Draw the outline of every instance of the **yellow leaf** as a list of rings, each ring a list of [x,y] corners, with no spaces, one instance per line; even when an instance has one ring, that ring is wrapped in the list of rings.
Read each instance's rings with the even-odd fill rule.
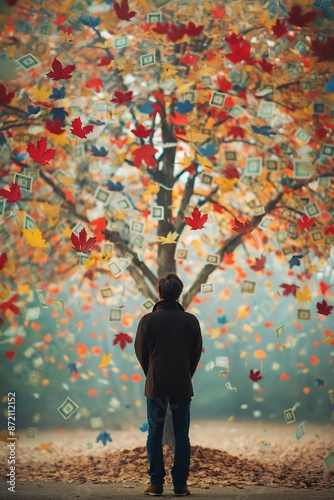
[[[162,79],[167,79],[173,77],[176,73],[177,75],[177,70],[172,64],[166,63],[161,63],[162,70],[162,74],[161,75]]]
[[[27,229],[22,229],[23,234],[25,238],[30,245],[35,248],[47,248],[48,246],[45,239],[42,238],[42,234],[40,230],[39,230],[37,226],[35,226],[32,231],[31,231]]]
[[[40,88],[36,87],[32,87],[32,94],[34,98],[35,101],[47,102],[49,101],[49,97],[52,93],[52,91],[49,85],[47,84],[43,84]]]
[[[159,236],[155,239],[162,244],[175,244],[178,242],[176,241],[179,235],[177,232],[173,232],[173,234],[170,230],[166,237],[160,236]]]
[[[68,144],[69,144],[69,140],[66,134],[66,131],[65,131],[61,134],[51,134],[52,139],[55,144],[60,146],[64,146]]]
[[[51,448],[52,443],[41,443],[38,447],[39,450],[49,450],[50,446]]]
[[[206,158],[197,153],[196,155],[197,159],[201,164],[203,166],[206,168],[211,169],[213,168],[211,162]]]
[[[5,302],[9,296],[10,294],[10,286],[8,283],[0,288],[0,301]]]
[[[177,85],[177,92],[181,94],[185,93],[186,92],[194,86],[196,82],[194,81],[187,81],[185,82],[184,80],[177,76],[176,75],[174,79]]]
[[[176,164],[180,165],[186,169],[187,168],[191,165],[195,158],[189,157],[185,152],[184,155],[181,161]]]
[[[231,179],[223,178],[219,178],[215,180],[215,183],[219,185],[222,193],[225,193],[232,190],[234,187],[238,179]]]
[[[60,218],[51,219],[53,218],[49,217],[48,220],[50,227],[53,227],[58,223],[59,219]]]
[[[88,268],[92,267],[95,263],[96,262],[96,258],[94,256],[90,255],[87,260],[83,265],[84,265],[84,267]]]
[[[153,183],[149,185],[143,193],[143,195],[157,194],[160,190],[160,187],[158,183]]]
[[[66,176],[61,174],[60,176],[59,174],[59,181],[64,185],[67,187],[72,185],[75,181],[75,179],[74,178],[70,176]]]
[[[44,214],[50,217],[54,217],[52,218],[58,217],[60,210],[61,206],[59,205],[53,205],[46,203],[44,203],[43,206],[43,210]]]
[[[217,339],[220,335],[220,329],[218,328],[214,328],[216,329],[209,330],[208,333],[210,335],[210,339]]]
[[[194,240],[191,242],[191,246],[195,248],[199,248],[201,245],[201,241],[199,240]]]
[[[25,295],[30,293],[30,288],[29,284],[22,284],[17,286],[17,292],[21,295]]]
[[[68,225],[63,231],[62,234],[65,238],[70,238],[72,233],[72,231]]]
[[[201,133],[196,130],[190,128],[186,130],[186,139],[191,142],[202,142],[208,139],[208,138],[207,134],[205,134]]]
[[[111,361],[112,355],[111,353],[107,354],[104,354],[103,352],[100,365],[97,366],[100,368],[104,368],[109,365]]]
[[[298,289],[296,293],[296,297],[298,301],[303,302],[309,302],[313,300],[310,289],[306,284],[305,287],[302,289]]]

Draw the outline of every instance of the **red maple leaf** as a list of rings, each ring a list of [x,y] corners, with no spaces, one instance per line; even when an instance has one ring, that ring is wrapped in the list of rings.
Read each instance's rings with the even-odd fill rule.
[[[8,359],[11,360],[15,357],[16,353],[14,350],[8,350],[10,351],[6,351],[5,354]]]
[[[84,228],[80,231],[79,236],[79,238],[76,234],[72,232],[71,236],[71,240],[73,245],[72,248],[78,252],[85,253],[90,253],[92,247],[95,245],[96,241],[96,236],[88,238],[88,241],[87,238],[87,234],[85,228]]]
[[[117,334],[116,334],[114,339],[113,341],[113,345],[115,345],[119,344],[121,349],[123,350],[126,347],[127,343],[132,343],[133,341],[131,336],[126,333],[121,332]]]
[[[334,225],[329,225],[331,226],[327,226],[324,230],[324,235],[333,234],[334,234]]]
[[[227,92],[232,88],[232,84],[227,80],[225,76],[218,76],[217,81],[219,88],[222,92]]]
[[[244,129],[238,126],[232,126],[229,131],[228,135],[231,135],[235,141],[235,139],[239,138],[237,137],[244,138],[245,134]]]
[[[143,162],[148,166],[155,167],[157,166],[156,160],[153,155],[158,152],[158,150],[151,146],[147,144],[145,144],[135,149],[132,153],[134,157],[134,164],[137,168],[141,166]]]
[[[72,121],[72,129],[69,130],[72,134],[77,136],[81,138],[86,138],[87,134],[91,133],[92,132],[94,127],[92,125],[82,126],[82,123],[80,117],[78,117]]]
[[[189,21],[186,28],[186,34],[191,37],[195,37],[200,35],[202,32],[204,28],[204,25],[202,25],[196,26],[193,22]]]
[[[13,92],[9,92],[7,93],[6,87],[5,85],[1,83],[0,86],[0,104],[9,104],[14,97],[15,93],[13,90]]]
[[[210,10],[210,14],[216,19],[223,19],[226,13],[226,9],[223,6],[217,5],[215,10]]]
[[[331,312],[333,308],[333,306],[329,305],[326,301],[326,300],[321,301],[323,302],[317,302],[317,305],[316,303],[318,313],[323,315],[327,316],[332,313]]]
[[[98,66],[109,66],[110,63],[112,63],[113,59],[109,58],[104,57],[106,58],[101,58],[101,59],[97,65]]]
[[[241,35],[237,36],[234,32],[230,35],[225,37],[225,40],[229,45],[232,53],[226,55],[226,58],[230,60],[231,62],[235,64],[245,60],[249,64],[254,64],[254,59],[250,55],[251,46],[249,42],[242,37]]]
[[[252,235],[250,233],[252,232],[254,228],[250,226],[250,220],[247,218],[245,222],[246,223],[243,223],[237,219],[235,217],[234,221],[235,227],[232,228],[234,231],[239,233],[243,235],[248,235],[249,233],[251,237],[254,239]]]
[[[334,37],[329,37],[323,42],[318,41],[320,40],[312,40],[311,45],[311,51],[312,51],[314,55],[318,57],[318,62],[329,61],[334,61]]]
[[[259,63],[263,71],[267,73],[271,74],[273,69],[273,65],[265,59],[263,58]]]
[[[131,132],[137,137],[144,138],[148,138],[152,133],[154,129],[153,128],[149,129],[146,129],[144,125],[140,124],[139,123],[135,129],[131,129]]]
[[[260,370],[256,371],[253,371],[251,368],[250,372],[249,377],[252,381],[257,382],[263,378],[260,374]]]
[[[120,91],[115,91],[115,95],[113,99],[110,101],[119,104],[121,104],[129,101],[132,99],[133,93],[134,92],[130,91],[124,93]]]
[[[100,242],[104,240],[105,236],[104,234],[106,230],[106,216],[105,218],[104,216],[97,219],[90,221],[89,225],[93,226],[93,232],[96,237],[96,242]]]
[[[287,24],[287,20],[285,19],[281,20],[277,18],[276,21],[275,25],[272,26],[273,32],[277,39],[278,38],[279,38],[288,32]]]
[[[14,302],[18,300],[19,298],[17,294],[16,294],[11,297],[11,298],[4,302],[0,304],[0,308],[2,312],[3,317],[8,309],[9,310],[12,311],[15,315],[19,315],[20,312],[19,309]]]
[[[296,293],[299,288],[299,286],[292,284],[284,284],[284,283],[278,286],[281,288],[283,288],[283,296],[285,296],[294,295],[296,298]]]
[[[187,30],[185,26],[183,25],[178,26],[171,24],[168,29],[166,33],[170,41],[175,42],[176,42],[180,40],[187,34]]]
[[[13,183],[10,186],[9,190],[1,189],[0,190],[0,196],[1,196],[6,199],[9,203],[13,203],[21,199],[21,193],[20,188],[17,184]]]
[[[114,1],[114,9],[117,17],[122,20],[129,21],[134,17],[136,16],[136,12],[134,11],[130,11],[129,8],[128,0],[122,0],[120,4],[118,2]]]
[[[304,213],[302,217],[296,221],[300,229],[306,229],[311,228],[315,220],[314,216],[310,218]]]
[[[289,15],[287,22],[295,26],[302,27],[304,27],[312,21],[314,20],[317,15],[317,12],[313,11],[308,12],[304,14],[302,12],[302,8],[298,5],[294,5],[288,13]]]
[[[56,135],[60,135],[65,132],[65,129],[62,128],[62,121],[58,119],[57,120],[51,121],[47,120],[45,124],[46,129],[51,133]]]
[[[49,166],[49,161],[53,159],[56,153],[56,149],[51,148],[47,150],[47,140],[45,136],[37,141],[37,146],[30,142],[28,144],[26,149],[31,158],[36,162],[43,166]]]
[[[261,258],[255,258],[255,262],[252,266],[251,264],[250,267],[253,271],[261,271],[264,269],[266,261],[266,257],[263,255],[262,254]]]
[[[179,62],[186,64],[188,66],[192,66],[196,64],[200,56],[192,55],[190,51],[187,51],[185,55],[186,56],[180,57]]]
[[[320,288],[320,293],[325,295],[327,291],[331,288],[331,285],[327,285],[325,282],[321,281],[319,282]]]
[[[5,252],[1,254],[0,255],[0,270],[4,269],[5,266],[7,261],[7,253]]]
[[[224,174],[226,178],[231,180],[235,178],[240,178],[240,173],[236,167],[232,166],[227,166],[223,171]]]
[[[170,27],[170,23],[165,23],[157,22],[155,26],[153,27],[153,31],[158,34],[167,34],[168,30]]]
[[[87,88],[95,88],[95,92],[98,93],[100,92],[102,86],[103,88],[104,84],[104,81],[101,79],[96,77],[90,78],[92,79],[87,80],[86,84]]]
[[[203,216],[198,208],[199,207],[195,207],[192,213],[191,217],[185,217],[185,221],[191,228],[191,230],[202,229],[207,221],[208,219],[208,214],[203,214]]]
[[[55,58],[51,66],[52,67],[52,71],[51,71],[45,75],[47,76],[55,81],[57,81],[63,79],[70,79],[73,75],[69,74],[75,69],[75,65],[68,65],[64,67],[63,67],[61,62]]]

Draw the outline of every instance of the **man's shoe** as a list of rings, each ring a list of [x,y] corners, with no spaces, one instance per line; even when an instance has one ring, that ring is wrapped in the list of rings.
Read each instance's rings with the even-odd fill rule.
[[[174,492],[175,496],[186,496],[191,494],[187,486],[187,485],[183,486],[174,486]]]
[[[145,495],[156,496],[161,496],[163,492],[163,486],[155,486],[151,484],[145,488],[144,493]]]

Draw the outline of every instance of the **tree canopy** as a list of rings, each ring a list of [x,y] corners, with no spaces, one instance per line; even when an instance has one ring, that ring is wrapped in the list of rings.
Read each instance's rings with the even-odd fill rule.
[[[294,295],[307,308],[298,313],[298,319],[308,319],[311,314],[330,315],[332,309],[325,296],[308,308],[307,280],[332,264],[333,235],[334,117],[334,67],[333,4],[328,0],[282,2],[258,1],[209,2],[149,0],[120,1],[104,0],[6,0],[1,6],[0,103],[0,278],[0,328],[35,320],[28,306],[36,295],[42,308],[49,304],[72,315],[58,295],[64,290],[71,294],[86,284],[92,291],[91,307],[97,299],[107,306],[115,283],[124,282],[141,294],[147,311],[157,299],[157,277],[168,270],[193,277],[181,300],[186,308],[206,294],[212,293],[211,274],[234,268],[243,293],[256,293],[256,276],[271,276],[268,256],[282,267],[281,295]],[[109,319],[117,322],[119,310],[111,310]]]

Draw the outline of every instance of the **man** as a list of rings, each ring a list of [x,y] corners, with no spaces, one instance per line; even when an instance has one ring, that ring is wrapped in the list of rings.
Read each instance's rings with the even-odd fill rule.
[[[147,399],[147,414],[148,426],[147,449],[149,465],[150,485],[144,490],[144,494],[155,496],[162,495],[165,474],[162,445],[163,430],[168,402],[171,410],[175,437],[174,464],[171,472],[173,480],[174,492],[176,496],[190,495],[187,485],[190,463],[190,443],[189,438],[190,408],[191,398],[194,394],[191,380],[194,374],[202,352],[202,337],[199,322],[195,316],[185,311],[178,301],[183,289],[183,283],[175,273],[167,273],[159,278],[158,283],[159,302],[155,304],[152,312],[142,317],[138,325],[134,346],[137,358],[146,376],[145,389],[144,395]]]

